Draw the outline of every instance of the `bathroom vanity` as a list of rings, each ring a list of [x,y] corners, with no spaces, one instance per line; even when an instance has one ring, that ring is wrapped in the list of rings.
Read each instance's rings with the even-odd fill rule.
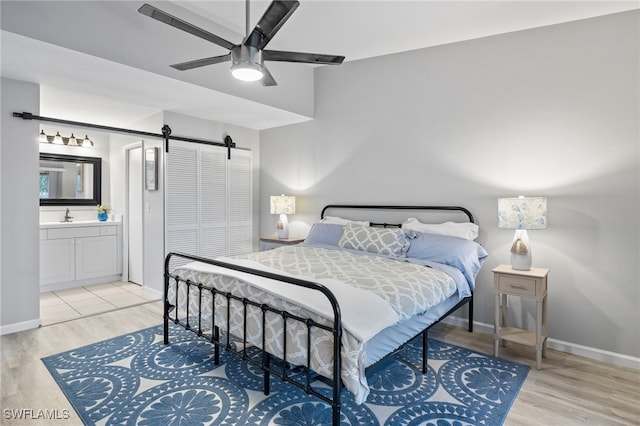
[[[89,220],[72,222],[45,222],[40,224],[40,288],[41,292],[70,288],[90,284],[120,280],[122,275],[122,221],[105,221]]]

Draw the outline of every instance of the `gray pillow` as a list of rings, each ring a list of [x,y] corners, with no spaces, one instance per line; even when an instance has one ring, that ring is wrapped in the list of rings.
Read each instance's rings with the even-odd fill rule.
[[[344,231],[338,245],[339,247],[363,251],[397,257],[405,257],[406,253],[409,248],[409,240],[401,229],[377,228],[351,223],[347,223],[344,228]]]

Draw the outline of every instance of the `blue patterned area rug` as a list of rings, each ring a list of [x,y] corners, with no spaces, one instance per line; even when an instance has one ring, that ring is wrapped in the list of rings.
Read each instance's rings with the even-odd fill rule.
[[[84,423],[90,425],[324,425],[332,423],[330,406],[277,378],[272,379],[270,395],[265,397],[262,392],[262,376],[260,370],[243,362],[237,357],[221,351],[220,365],[214,366],[212,344],[172,324],[170,345],[162,344],[162,326],[157,326],[44,358],[44,363]],[[421,364],[421,345],[409,345],[367,376],[371,392],[365,404],[356,405],[348,391],[343,391],[341,425],[501,425],[527,376],[529,367],[430,339],[428,373],[424,376],[417,367]]]

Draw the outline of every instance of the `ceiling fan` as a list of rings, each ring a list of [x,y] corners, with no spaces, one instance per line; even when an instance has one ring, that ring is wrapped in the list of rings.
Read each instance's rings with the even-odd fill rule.
[[[199,59],[171,65],[175,69],[182,71],[228,61],[232,62],[231,70],[234,77],[246,81],[254,81],[261,80],[262,86],[276,86],[276,82],[265,66],[263,61],[277,61],[333,65],[342,64],[344,56],[270,50],[265,49],[266,46],[299,5],[299,1],[284,1],[276,0],[271,3],[253,30],[249,34],[249,0],[246,0],[246,35],[241,44],[234,44],[220,37],[148,4],[144,4],[137,10],[142,14],[206,40],[229,50],[228,54]]]

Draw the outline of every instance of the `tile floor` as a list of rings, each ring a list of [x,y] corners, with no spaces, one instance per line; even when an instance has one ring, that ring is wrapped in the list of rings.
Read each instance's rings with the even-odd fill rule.
[[[122,308],[141,304],[162,299],[159,295],[148,290],[141,286],[128,282],[110,282],[106,283],[42,293],[40,295],[40,318],[43,326],[49,325]]]

